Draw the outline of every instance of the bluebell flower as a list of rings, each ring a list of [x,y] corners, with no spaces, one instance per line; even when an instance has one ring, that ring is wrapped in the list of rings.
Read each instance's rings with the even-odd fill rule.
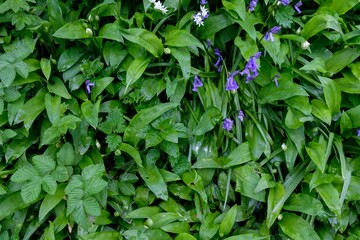
[[[91,80],[86,80],[85,82],[85,86],[88,94],[92,93],[91,92],[91,87],[94,87],[96,85],[93,83],[89,81]]]
[[[357,136],[360,137],[360,129],[358,129],[357,132]]]
[[[245,116],[242,110],[240,110],[238,116],[239,119],[242,123],[244,120],[244,118]]]
[[[258,75],[259,74],[258,71],[259,66],[257,65],[256,60],[260,58],[261,54],[261,52],[259,52],[254,55],[255,56],[250,57],[249,61],[248,62],[245,67],[245,68],[241,73],[240,71],[240,75],[246,75],[246,83],[255,79]]]
[[[205,0],[200,0],[200,4],[203,5],[207,4],[208,2]]]
[[[272,43],[274,40],[273,34],[275,34],[279,32],[281,28],[281,26],[276,26],[270,29],[270,30],[266,32],[264,39],[267,41],[270,40]]]
[[[196,88],[201,87],[203,86],[203,83],[202,83],[200,78],[199,77],[195,75],[194,78],[193,89],[191,90],[195,91],[199,90]]]
[[[214,52],[217,57],[218,57],[217,61],[214,65],[217,69],[218,72],[220,72],[222,68],[222,62],[223,58],[219,49],[217,48],[213,50],[215,51]]]
[[[222,125],[223,129],[224,129],[228,131],[231,131],[233,126],[233,120],[229,119],[231,118],[226,118],[223,123],[223,127]]]
[[[234,78],[238,73],[239,75],[239,71],[235,71],[232,73],[230,73],[227,79],[226,88],[224,88],[228,91],[237,90],[239,87],[237,83],[234,79]]]
[[[277,81],[279,77],[280,79],[280,74],[278,73],[274,76],[273,80],[275,84],[276,87],[278,87],[278,81]]]
[[[251,0],[249,6],[250,13],[252,10],[253,12],[257,4],[258,0]]]
[[[301,14],[301,10],[298,8],[302,6],[302,2],[300,1],[294,5],[294,9],[296,10],[298,14]]]
[[[290,4],[290,0],[280,0],[281,4],[285,6],[289,4]]]

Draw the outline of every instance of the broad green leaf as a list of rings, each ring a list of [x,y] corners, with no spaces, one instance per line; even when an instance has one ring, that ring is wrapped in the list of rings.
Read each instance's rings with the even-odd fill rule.
[[[331,79],[324,77],[318,76],[320,81],[321,81],[323,88],[325,100],[330,111],[332,115],[335,115],[340,112],[341,98],[341,91],[339,87],[336,82]]]
[[[291,129],[296,129],[302,126],[303,126],[304,122],[313,120],[313,118],[312,116],[308,116],[304,114],[296,109],[291,108],[293,107],[288,107],[288,110],[285,119],[285,126]]]
[[[1,66],[0,71],[0,78],[1,82],[5,87],[9,87],[15,79],[16,75],[16,71],[14,66],[10,63],[6,63],[6,65]]]
[[[350,184],[348,190],[346,194],[346,199],[350,201],[359,201],[360,199],[360,177],[356,176],[351,176]]]
[[[303,67],[299,68],[299,70],[306,71],[315,71],[323,73],[326,73],[325,65],[325,61],[324,59],[320,57],[316,57],[311,61],[307,63],[305,63]]]
[[[142,75],[146,69],[148,65],[152,59],[152,57],[148,57],[144,56],[143,57],[137,58],[135,58],[128,68],[126,74],[126,85],[125,94],[131,85],[133,85]]]
[[[125,143],[120,143],[119,147],[118,149],[127,153],[132,157],[139,167],[143,167],[142,162],[142,160],[139,151],[137,149],[130,145]]]
[[[195,136],[203,135],[207,132],[213,129],[216,125],[222,118],[221,111],[214,107],[210,107],[212,108],[207,109],[200,119],[200,120],[196,127],[194,128],[193,133]]]
[[[290,211],[302,212],[303,213],[311,215],[317,215],[321,216],[325,214],[322,203],[317,199],[309,195],[302,193],[298,193],[300,194],[295,194],[291,195],[289,199],[286,201],[284,207],[283,205],[283,209]]]
[[[191,58],[190,51],[185,47],[170,47],[171,54],[178,62],[182,71],[183,76],[185,79],[186,80],[190,78],[191,62]]]
[[[189,232],[190,226],[187,222],[175,222],[171,223],[161,227],[161,229],[165,231],[166,232],[176,234],[187,234],[185,233]],[[187,239],[189,239],[188,237]],[[195,239],[194,237],[193,239]]]
[[[91,94],[91,98],[94,102],[96,98],[96,97],[102,93],[105,89],[106,88],[113,82],[114,78],[112,77],[103,77],[105,78],[96,79],[95,81],[95,85],[92,89]]]
[[[325,184],[322,184],[316,187],[315,186],[316,191],[320,194],[321,198],[322,198],[327,206],[332,212],[336,214],[337,218],[341,216],[341,209],[339,192],[337,190],[332,184],[328,183]]]
[[[68,180],[71,176],[73,172],[73,171],[72,167],[67,166],[58,165],[53,173],[53,175],[57,182],[64,182]]]
[[[56,192],[57,186],[57,184],[55,178],[51,175],[47,175],[43,177],[42,182],[42,189],[49,194],[52,195]]]
[[[66,185],[64,184],[59,184],[57,188],[55,193],[53,195],[47,194],[44,198],[40,206],[39,213],[39,221],[42,221],[48,213],[58,205],[65,195],[64,190]]]
[[[45,108],[44,100],[46,92],[45,88],[41,88],[36,94],[35,96],[25,103],[21,109],[19,111],[16,116],[15,121],[16,124],[24,121],[24,125],[26,129],[29,129],[32,125],[32,124],[38,116]]]
[[[57,67],[60,72],[63,72],[69,69],[77,62],[82,58],[85,53],[85,51],[83,48],[79,47],[71,47],[62,52],[62,53],[59,58],[57,63]]]
[[[16,71],[21,77],[26,79],[28,77],[29,73],[28,67],[26,63],[22,61],[20,61],[14,64],[14,66]]]
[[[161,209],[159,207],[155,206],[147,206],[149,207],[144,207],[136,209],[128,213],[125,217],[125,218],[136,219],[148,218],[155,214],[160,213]]]
[[[360,94],[360,76],[358,77],[356,77],[352,74],[344,74],[344,76],[343,78],[335,79],[342,92],[356,94]]]
[[[67,143],[64,144],[59,151],[56,156],[57,156],[57,158],[58,164],[65,165],[70,165],[74,163],[75,158],[75,154],[74,150],[73,145],[67,142]]]
[[[68,91],[64,83],[61,79],[57,77],[52,77],[54,78],[51,78],[47,85],[47,87],[50,93],[53,93],[62,97],[66,99],[71,99],[71,96]]]
[[[243,0],[232,0],[226,1],[228,0],[222,0],[222,3],[225,9],[230,12],[230,15],[236,19],[240,18],[239,17],[244,20],[246,12],[245,6],[246,8],[245,1]],[[235,11],[238,16],[236,16],[233,14],[231,14],[231,11]]]
[[[287,212],[282,213],[282,219],[279,223],[280,227],[284,233],[290,237],[295,240],[300,240],[307,239],[320,240],[320,238],[311,225],[301,217],[295,214]]]
[[[200,239],[212,239],[213,237],[218,231],[220,224],[214,223],[215,218],[218,217],[219,213],[220,212],[209,212],[205,217],[204,222],[200,225],[199,236],[200,234]]]
[[[321,171],[323,173],[324,173],[326,165],[327,159],[326,152],[326,148],[327,144],[326,139],[325,141],[322,135],[321,136],[318,141],[313,141],[309,142],[306,148],[306,151],[310,158],[316,165]]]
[[[110,23],[106,24],[100,29],[98,37],[112,40],[122,43],[124,42],[121,31],[122,29],[118,22],[114,22],[116,23]]]
[[[207,203],[207,195],[205,191],[203,182],[201,176],[194,170],[190,170],[192,171],[183,174],[182,179],[187,186],[198,193],[201,197],[203,201]]]
[[[311,113],[311,106],[309,102],[309,98],[308,97],[300,96],[296,96],[286,99],[285,100],[286,104],[287,104],[291,107],[300,111],[304,114],[306,115],[310,115]]]
[[[231,231],[235,223],[237,212],[237,205],[235,204],[229,209],[222,221],[219,228],[219,236],[222,237],[228,235]]]
[[[265,236],[265,237],[258,235],[260,234],[252,233],[244,233],[246,234],[242,234],[229,237],[224,239],[225,240],[246,240],[250,239],[253,240],[257,240],[268,239],[269,237],[270,236]]]
[[[267,204],[267,210],[266,223],[269,230],[271,226],[272,226],[279,215],[283,206],[283,203],[279,205],[278,203],[282,200],[285,195],[285,191],[284,187],[281,183],[277,182],[275,187],[270,189],[269,192]],[[275,210],[275,206],[280,206],[278,207]]]
[[[195,37],[192,34],[185,30],[181,30],[175,29],[166,34],[165,38],[165,42],[164,45],[176,47],[184,47],[195,46],[201,49],[204,49],[204,47],[202,43]]]
[[[41,69],[47,81],[48,80],[49,80],[51,72],[51,61],[49,59],[43,58],[42,58],[40,62]]]
[[[129,41],[137,44],[144,48],[149,52],[156,58],[162,56],[163,52],[163,45],[161,41],[154,33],[149,31],[145,29],[135,28],[125,30],[121,30],[122,35],[125,39]]]
[[[360,55],[360,50],[357,48],[352,48],[348,47],[334,53],[325,63],[326,70],[332,74],[335,74],[339,72],[344,68],[357,59]]]
[[[245,196],[252,198],[258,201],[265,202],[265,191],[262,191],[255,193],[255,189],[257,185],[260,180],[260,177],[258,173],[248,165],[245,165],[240,167],[234,168],[234,172],[236,181],[236,187],[235,191],[239,192]]]
[[[80,240],[123,240],[123,238],[120,234],[119,232],[111,231],[105,231],[103,232],[98,232],[87,234],[82,236],[78,236]]]
[[[267,41],[264,39],[261,40],[261,43],[264,48],[265,48],[266,52],[270,55],[274,62],[280,65],[285,61],[285,58],[289,50],[289,48],[287,44],[281,44],[280,39],[278,35],[274,35],[274,41]],[[259,34],[257,37],[260,38]]]
[[[49,222],[49,226],[45,229],[43,236],[44,236],[44,239],[49,240],[55,240],[55,235],[54,224],[51,222]]]
[[[72,40],[77,39],[83,39],[91,37],[91,35],[86,34],[86,30],[81,21],[76,21],[74,22],[69,22],[64,25],[53,34],[53,37]]]
[[[39,174],[33,166],[29,164],[29,165],[19,168],[11,177],[11,181],[21,183],[21,182],[25,182],[32,179],[34,176],[38,176]]]
[[[258,192],[262,191],[266,189],[275,187],[276,185],[276,184],[273,180],[272,176],[269,174],[265,173],[263,174],[262,174],[261,178],[256,187],[254,190],[255,193]]]
[[[330,10],[335,11],[340,15],[344,14],[350,10],[354,7],[359,3],[359,0],[350,0],[344,1],[330,0],[321,3],[320,8],[321,9],[327,10],[327,8],[332,9]],[[320,11],[319,9],[318,11]]]
[[[170,212],[164,212],[162,213],[158,213],[151,216],[146,220],[145,225],[151,228],[159,228],[164,226],[168,224],[181,219],[181,217],[179,214]]]
[[[259,98],[259,103],[263,104],[279,100],[283,100],[288,99],[295,96],[305,96],[305,97],[309,96],[302,86],[292,82],[293,81],[285,79],[281,79],[278,81],[279,85],[277,88],[272,82],[265,86],[261,88],[258,98]]]
[[[257,18],[252,14],[248,12],[245,12],[245,17],[242,21],[242,19],[239,19],[235,20],[246,32],[249,37],[253,40],[255,41],[257,36],[257,32],[255,26],[257,23],[258,25],[258,18]],[[257,48],[253,49],[256,50]],[[239,0],[235,0],[237,1]],[[242,1],[244,0],[240,0]]]
[[[122,48],[124,47],[119,43],[115,42],[106,42],[104,45],[103,52],[103,56],[106,64],[113,67],[118,67],[120,63],[124,60],[128,53],[128,51]]]
[[[145,182],[148,188],[159,198],[166,200],[168,199],[168,193],[167,186],[159,170],[156,166],[152,166],[144,165],[143,167],[139,167],[138,169],[141,177]]]
[[[167,111],[174,108],[178,106],[179,103],[162,103],[164,104],[159,104],[149,108],[144,109],[140,111],[132,118],[127,127],[124,133],[123,140],[126,142],[130,143],[135,146],[136,146],[140,138],[136,137],[137,132],[145,126],[150,123],[157,118]]]
[[[37,155],[32,158],[32,162],[33,162],[36,169],[43,175],[44,175],[54,170],[56,166],[56,164],[54,160],[51,156],[43,155]]]
[[[7,217],[12,215],[19,210],[24,208],[28,206],[28,204],[24,202],[20,191],[16,192],[10,193],[9,194],[2,198],[1,202],[0,203],[0,220],[2,220]]]
[[[180,234],[174,239],[177,240],[196,240],[196,238],[188,233],[184,232]]]
[[[100,107],[101,99],[100,97],[94,105],[90,100],[86,100],[85,102],[81,104],[81,110],[85,118],[92,127],[96,129],[98,124],[98,120],[99,118],[98,116]]]
[[[226,168],[231,167],[245,163],[252,160],[252,158],[250,148],[248,142],[245,142],[241,144],[232,151],[227,158],[226,162],[228,162],[223,166]]]
[[[357,106],[352,108],[347,111],[346,112],[351,120],[352,122],[353,127],[356,128],[360,127],[360,105]]]
[[[50,22],[55,31],[56,30],[57,30],[65,24],[65,22],[62,15],[62,11],[60,5],[59,6],[58,0],[48,0],[46,1],[47,9],[47,13],[49,17]]]
[[[199,39],[201,39],[205,40],[211,38],[218,32],[230,25],[234,23],[233,22],[226,14],[220,14],[216,15],[210,14],[209,18],[207,18],[204,22],[204,26],[198,28],[199,35]]]
[[[101,212],[101,209],[99,204],[94,197],[88,196],[90,197],[86,197],[83,201],[83,205],[86,213],[92,216],[100,216]]]
[[[342,30],[340,25],[338,21],[335,17],[328,14],[323,13],[317,14],[308,21],[305,25],[300,35],[306,39],[308,39],[311,37],[324,30],[325,29],[332,29],[342,34]]]
[[[313,115],[329,125],[331,124],[331,113],[329,109],[322,100],[314,99],[312,100],[311,101],[311,105],[312,113]]]
[[[333,174],[322,173],[319,168],[316,168],[315,172],[313,173],[309,184],[311,192],[315,187],[316,187],[322,184],[325,184],[330,183],[335,179],[335,175]]]
[[[61,113],[61,97],[57,95],[53,95],[49,93],[46,93],[44,100],[45,106],[46,111],[49,119],[52,124],[54,124],[59,120]]]
[[[101,178],[105,171],[105,168],[103,164],[94,164],[96,165],[91,165],[87,166],[83,169],[81,173],[82,177],[85,181],[90,179],[91,178]]]
[[[27,149],[33,144],[34,144],[39,141],[37,136],[29,136],[29,137],[24,139],[18,140],[14,140],[7,146],[5,154],[5,159],[8,163],[9,160],[15,159],[19,157],[23,154],[24,154]]]
[[[34,178],[29,182],[25,183],[22,187],[21,191],[21,195],[24,201],[24,202],[28,204],[33,202],[39,197],[41,190],[41,182],[39,178]]]
[[[258,48],[255,41],[247,36],[245,40],[243,40],[238,36],[237,36],[234,41],[234,44],[239,48],[242,55],[245,59],[249,60],[251,56],[254,56],[258,51],[259,53]]]

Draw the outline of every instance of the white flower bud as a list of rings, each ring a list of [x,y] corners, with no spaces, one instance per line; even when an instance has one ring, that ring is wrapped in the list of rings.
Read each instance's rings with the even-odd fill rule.
[[[307,41],[306,41],[302,43],[301,48],[304,50],[306,50],[310,47],[310,43]]]
[[[171,49],[169,48],[164,48],[164,53],[167,54],[171,54]]]
[[[93,34],[92,30],[90,28],[86,28],[86,33],[87,35],[92,36]]]
[[[285,151],[287,150],[287,146],[284,142],[281,146],[282,150]]]
[[[301,30],[302,30],[300,26],[296,31],[296,34],[299,35],[301,34]]]

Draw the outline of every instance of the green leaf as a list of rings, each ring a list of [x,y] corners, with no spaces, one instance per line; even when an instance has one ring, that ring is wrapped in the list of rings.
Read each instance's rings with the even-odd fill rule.
[[[322,134],[318,141],[313,141],[309,142],[306,148],[305,148],[307,153],[311,159],[321,171],[323,173],[324,173],[327,161],[326,150],[327,143]]]
[[[219,212],[209,212],[205,217],[204,222],[200,225],[199,236],[200,234],[200,239],[212,239],[212,238],[217,232],[219,228],[219,224],[214,223],[215,218],[219,215]]]
[[[87,181],[84,181],[84,188],[85,192],[91,195],[98,193],[104,190],[107,185],[107,181],[100,179],[102,178],[97,177],[94,177],[90,178],[85,180]]]
[[[99,118],[98,116],[100,107],[101,99],[100,97],[94,105],[90,100],[86,100],[85,102],[81,104],[81,110],[84,116],[87,121],[92,127],[96,129],[98,124],[98,120]]]
[[[350,118],[346,112],[342,112],[341,118],[340,120],[340,124],[341,134],[342,134],[347,131],[350,131],[352,128],[352,123]]]
[[[313,99],[312,101],[311,99],[311,105],[312,113],[313,115],[329,125],[331,124],[331,113],[330,111],[323,101],[317,99]]]
[[[333,16],[323,13],[319,13],[321,14],[317,14],[308,21],[305,25],[300,35],[306,39],[308,39],[311,37],[324,30],[325,29],[332,29],[342,34],[342,30],[340,24],[337,19]]]
[[[86,30],[81,21],[77,21],[73,22],[69,22],[67,23],[55,32],[52,36],[58,38],[74,40],[75,39],[81,39],[90,38],[91,36],[86,33]]]
[[[211,108],[206,109],[205,113],[201,117],[199,122],[193,131],[193,134],[197,136],[202,135],[209,131],[213,129],[216,125],[222,118],[221,112],[216,108],[215,107],[211,107]]]
[[[224,7],[230,14],[230,15],[236,19],[237,19],[240,17],[243,21],[245,18],[246,11],[245,6],[246,8],[244,0],[232,0],[228,1],[226,0],[222,0],[222,3]],[[233,11],[236,12],[237,16],[233,16],[235,15],[230,13]]]
[[[25,103],[21,109],[19,111],[16,116],[15,121],[16,124],[24,121],[24,126],[26,129],[30,129],[30,128],[37,117],[45,108],[44,99],[46,94],[46,90],[42,87],[36,94],[35,96]]]
[[[136,209],[128,213],[125,217],[126,218],[135,219],[139,219],[148,218],[155,214],[160,213],[161,209],[159,207],[155,206],[147,206],[149,207],[144,207]]]
[[[56,164],[53,158],[49,156],[45,155],[37,155],[32,158],[34,165],[39,172],[43,175],[44,175],[54,170],[56,166]]]
[[[335,74],[339,72],[344,68],[357,59],[360,55],[360,50],[357,48],[352,48],[348,47],[336,52],[325,62],[325,66],[326,70],[332,74]]]
[[[222,237],[228,235],[231,231],[234,225],[236,219],[237,211],[237,205],[235,204],[228,210],[220,225],[219,230],[219,236]]]
[[[0,203],[0,220],[2,220],[7,217],[12,215],[19,210],[24,208],[28,206],[28,204],[23,201],[20,190],[17,192],[9,193],[3,198],[2,199]]]
[[[320,240],[320,238],[317,234],[312,226],[306,221],[301,217],[295,214],[287,212],[282,213],[282,219],[279,223],[280,227],[284,233],[290,237],[295,240],[312,239],[316,240]]]
[[[101,178],[105,171],[105,168],[103,164],[95,164],[97,165],[92,165],[86,166],[83,170],[81,174],[83,179],[86,180],[87,180],[94,177]]]
[[[259,103],[263,104],[275,101],[288,99],[295,96],[305,96],[305,97],[309,96],[302,86],[292,82],[293,81],[283,79],[279,79],[281,80],[278,80],[279,86],[277,87],[272,82],[265,86],[261,88],[258,98],[259,98]]]
[[[283,204],[281,201],[284,197],[285,195],[285,191],[284,187],[281,183],[277,182],[274,188],[270,188],[268,197],[267,206],[268,204],[267,209],[266,223],[269,230],[279,215],[281,211]],[[275,210],[275,206],[279,206],[276,208]]]
[[[105,231],[103,232],[97,232],[84,235],[79,237],[80,240],[121,240],[123,239],[120,233],[112,231]]]
[[[92,216],[100,216],[101,212],[101,209],[99,204],[94,197],[86,197],[83,201],[83,205],[86,213]]]
[[[341,208],[339,192],[337,190],[332,184],[328,183],[324,184],[322,184],[316,187],[315,186],[316,191],[320,194],[321,198],[322,198],[329,209],[334,213],[335,213],[338,218],[341,216]]]
[[[283,209],[290,211],[302,212],[303,213],[311,215],[317,215],[321,216],[325,214],[322,203],[317,199],[309,195],[302,193],[298,193],[300,194],[292,194],[289,198],[285,203],[283,207]]]
[[[343,1],[331,0],[330,1],[326,1],[321,3],[320,9],[328,10],[327,8],[332,9],[330,10],[335,11],[340,15],[345,14],[346,12],[350,10],[358,4],[360,2],[357,0],[349,0],[342,2]]]
[[[71,99],[71,96],[68,91],[64,83],[61,79],[57,77],[52,77],[54,78],[51,78],[47,85],[47,87],[50,93],[53,93],[62,97],[66,99]]]
[[[121,31],[122,29],[118,22],[114,22],[116,23],[110,23],[106,24],[100,29],[98,37],[112,40],[122,43],[124,42]]]
[[[57,188],[57,184],[54,177],[51,175],[47,175],[43,177],[42,187],[44,191],[51,195],[55,194]]]
[[[290,28],[293,21],[293,15],[295,12],[293,8],[294,7],[287,5],[289,6],[284,6],[279,8],[278,11],[275,12],[275,19],[278,24],[286,28]]]
[[[136,135],[140,129],[141,129],[148,124],[160,116],[165,112],[178,106],[179,103],[161,103],[163,104],[158,104],[152,107],[144,109],[139,112],[133,117],[129,123],[129,124],[124,133],[123,141],[130,143],[135,146],[136,146],[139,140],[139,139]]]
[[[46,79],[49,80],[51,72],[51,61],[49,60],[50,59],[42,58],[40,62],[41,69]]]
[[[121,29],[122,35],[125,39],[129,41],[137,44],[143,47],[155,57],[160,57],[163,53],[163,45],[161,41],[154,33],[149,31],[145,29],[135,28],[130,28],[132,29],[122,30]]]
[[[153,215],[146,220],[145,225],[146,225],[151,228],[159,228],[164,226],[168,224],[181,219],[181,217],[178,213],[166,212],[161,212],[163,213],[158,213]]]
[[[144,167],[140,167],[138,168],[140,176],[145,182],[148,188],[159,198],[166,200],[168,199],[168,193],[167,186],[159,170],[155,165],[153,166],[144,165]]]
[[[16,62],[14,65],[16,71],[21,77],[26,79],[28,77],[29,73],[28,67],[26,63],[22,61],[18,61],[20,62]]]
[[[239,48],[241,53],[244,58],[248,60],[252,56],[259,52],[258,48],[255,41],[248,36],[247,35],[245,40],[244,40],[238,36],[237,36],[234,41],[234,44]]]
[[[182,179],[187,186],[198,193],[201,197],[204,202],[207,203],[207,195],[205,191],[203,182],[201,176],[194,170],[192,170],[188,172],[183,174]]]
[[[74,162],[75,158],[75,154],[73,146],[68,142],[66,142],[61,148],[57,154],[57,160],[59,164],[64,165],[72,165]]]
[[[2,65],[0,68],[0,78],[2,82],[2,83],[5,87],[9,87],[15,79],[16,75],[16,71],[14,66],[10,63],[6,63],[6,65]]]
[[[29,164],[29,165],[19,168],[11,177],[11,181],[21,183],[21,182],[25,182],[32,179],[34,177],[39,175],[39,174],[33,166]]]
[[[193,236],[185,232],[181,233],[174,239],[177,240],[195,240],[197,239]]]
[[[49,212],[56,207],[63,198],[65,194],[64,190],[66,185],[64,184],[59,184],[54,194],[53,195],[47,194],[44,198],[40,206],[39,213],[39,221],[42,221]]]
[[[57,63],[57,67],[60,72],[63,72],[69,69],[82,58],[85,53],[85,52],[84,48],[80,47],[71,47],[62,52],[59,58]]]
[[[285,61],[285,58],[289,50],[289,48],[287,44],[281,44],[279,36],[275,34],[274,37],[274,41],[267,41],[263,38],[261,41],[261,43],[265,49],[268,54],[270,55],[274,62],[280,65]],[[283,76],[280,78],[283,79]],[[260,36],[257,37],[260,38]],[[273,82],[272,85],[274,85]]]
[[[204,20],[204,24],[205,25],[200,28],[198,28],[199,38],[204,40],[205,39],[212,38],[215,34],[228,26],[233,24],[233,21],[225,14],[220,14],[216,15],[210,14],[209,18],[207,18],[205,22]]]
[[[326,73],[325,64],[325,63],[324,59],[320,57],[316,57],[311,61],[305,64],[303,64],[305,65],[298,70],[307,71],[317,71],[322,73]]]
[[[171,54],[178,62],[182,71],[183,76],[185,80],[189,79],[190,78],[191,66],[191,58],[190,51],[185,47],[169,47]]]
[[[152,59],[152,57],[148,57],[144,56],[143,57],[137,58],[135,58],[128,68],[126,74],[126,85],[125,94],[130,86],[134,84],[142,75],[146,69],[148,65]]]
[[[64,182],[68,180],[71,176],[73,172],[72,167],[67,167],[60,165],[58,165],[53,173],[54,176],[57,182]]]
[[[187,222],[174,222],[172,223],[171,223],[161,227],[161,229],[167,232],[175,234],[181,234],[179,235],[186,234],[191,237],[195,240],[197,239],[193,237],[186,232],[189,232],[190,226]],[[188,238],[186,238],[186,240],[190,239]],[[177,239],[179,237],[178,235]]]
[[[119,147],[118,149],[127,153],[132,157],[139,167],[143,167],[142,160],[139,151],[135,148],[128,144],[124,143],[120,143]]]
[[[99,95],[113,82],[114,78],[115,77],[103,77],[105,78],[96,79],[94,88],[92,89],[91,94],[91,99],[94,101],[98,95]]]
[[[56,30],[60,29],[59,28],[65,24],[65,22],[62,15],[62,11],[60,6],[58,2],[58,0],[47,0],[46,3],[47,9],[47,13],[49,17],[50,22],[55,31]]]
[[[311,115],[311,106],[309,102],[309,98],[308,97],[300,96],[295,96],[285,100],[286,104],[290,106],[291,108],[296,109],[306,115]]]
[[[336,82],[331,79],[319,76],[318,77],[322,84],[324,92],[325,100],[330,111],[332,115],[335,115],[340,112],[341,98],[341,92],[339,87]],[[340,59],[337,60],[340,61]]]
[[[181,30],[175,29],[166,34],[165,38],[165,42],[164,45],[176,47],[187,47],[194,46],[204,50],[204,47],[202,43],[195,37],[192,34],[185,30]]]
[[[54,124],[59,120],[61,113],[61,97],[57,95],[53,95],[49,93],[48,92],[45,96],[44,101],[47,114],[49,119],[52,124]]]
[[[45,229],[43,236],[44,236],[44,239],[49,240],[57,240],[55,239],[55,235],[54,224],[51,222],[49,222],[49,226]]]
[[[127,50],[123,49],[122,45],[120,43],[114,42],[106,42],[103,49],[103,53],[104,59],[106,64],[111,66],[114,67],[118,67],[120,63],[124,60],[128,53]]]
[[[242,164],[252,160],[252,158],[250,148],[248,142],[245,142],[241,144],[232,151],[227,158],[226,162],[228,162],[223,166],[226,168],[227,168]]]
[[[39,178],[33,178],[32,181],[25,183],[22,187],[21,191],[21,195],[24,201],[24,202],[28,204],[33,202],[39,197],[41,190],[41,182]]]

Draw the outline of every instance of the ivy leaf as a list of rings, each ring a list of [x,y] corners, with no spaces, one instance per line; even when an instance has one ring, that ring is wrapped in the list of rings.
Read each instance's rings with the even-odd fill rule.
[[[293,23],[293,14],[295,13],[294,9],[290,6],[286,6],[284,7],[280,7],[278,11],[276,11],[275,15],[275,19],[278,24],[286,28],[292,27],[291,26],[292,21]]]

